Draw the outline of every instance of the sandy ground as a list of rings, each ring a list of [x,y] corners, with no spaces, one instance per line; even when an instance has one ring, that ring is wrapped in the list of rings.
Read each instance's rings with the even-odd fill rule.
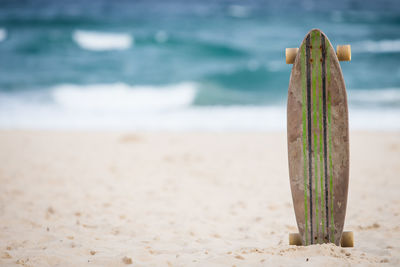
[[[147,133],[140,134],[110,133],[0,131],[0,265],[49,266],[282,266],[336,266],[351,265],[374,266],[383,264],[400,266],[400,133],[351,133],[351,170],[348,207],[345,229],[355,231],[355,248],[345,249],[331,245],[317,245],[306,247],[288,246],[288,233],[297,231],[291,200],[288,175],[286,137],[284,133]]]

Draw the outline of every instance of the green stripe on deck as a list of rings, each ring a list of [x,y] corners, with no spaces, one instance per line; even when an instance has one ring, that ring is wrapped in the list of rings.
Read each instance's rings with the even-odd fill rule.
[[[318,39],[318,31],[313,31],[311,39],[312,47],[312,83],[313,97],[312,101],[313,107],[313,128],[317,127],[318,122],[317,119],[317,97],[316,93],[317,89],[317,85],[316,83],[318,78],[317,73],[319,62],[317,61],[319,52],[319,45],[317,45]],[[318,236],[319,230],[319,219],[318,212],[319,214],[318,203],[318,179],[317,172],[318,174],[317,154],[316,156],[317,148],[317,132],[313,129],[314,147],[314,171],[315,183],[314,188],[315,192],[314,196],[315,210],[316,222],[315,220],[316,230],[316,236]]]
[[[328,154],[329,164],[329,187],[330,209],[330,221],[331,233],[330,238],[331,236],[331,242],[335,242],[334,230],[335,228],[334,222],[334,218],[333,187],[333,173],[332,150],[332,140],[331,119],[332,121],[331,114],[331,95],[327,85],[326,87],[328,99],[327,104],[328,109],[327,113],[328,117],[327,119],[328,123],[328,144],[329,150]],[[326,55],[326,72],[328,83],[329,86],[331,80],[330,65],[330,44],[327,38],[325,39]]]
[[[304,172],[304,201],[305,223],[305,245],[308,245],[308,205],[307,200],[308,202],[307,189],[307,155],[306,151],[307,137],[307,124],[306,119],[307,121],[306,92],[306,73],[305,50],[305,44],[303,43],[301,50],[300,57],[301,73],[302,95],[302,115],[303,137],[303,150]]]

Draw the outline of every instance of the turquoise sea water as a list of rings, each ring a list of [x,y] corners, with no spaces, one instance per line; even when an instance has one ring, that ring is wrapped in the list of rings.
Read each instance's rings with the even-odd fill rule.
[[[396,0],[382,1],[348,1],[342,0],[323,3],[318,1],[94,1],[0,1],[0,128],[88,128],[125,129],[220,130],[229,129],[248,130],[281,129],[285,128],[285,104],[291,65],[285,65],[284,47],[297,47],[310,28],[319,28],[326,33],[333,45],[352,44],[352,62],[341,63],[349,95],[351,128],[400,129],[400,2]]]

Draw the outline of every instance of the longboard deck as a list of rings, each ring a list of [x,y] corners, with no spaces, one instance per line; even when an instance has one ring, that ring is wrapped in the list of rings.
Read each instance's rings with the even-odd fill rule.
[[[313,29],[305,37],[298,52],[292,69],[288,93],[287,118],[287,132],[290,182],[297,224],[303,245],[332,242],[339,246],[343,230],[347,202],[349,171],[349,144],[347,95],[340,65],[334,49],[325,34],[317,29]]]

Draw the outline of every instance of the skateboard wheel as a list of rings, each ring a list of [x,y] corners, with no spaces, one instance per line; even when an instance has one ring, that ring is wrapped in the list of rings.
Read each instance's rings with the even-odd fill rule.
[[[353,232],[349,231],[345,231],[342,233],[341,242],[341,246],[344,247],[354,247],[354,236]]]
[[[301,237],[299,233],[289,233],[289,245],[293,245],[300,246],[302,245],[302,241]]]
[[[295,60],[297,53],[299,49],[300,48],[286,48],[285,52],[286,58],[286,64],[293,64]]]
[[[351,46],[349,45],[338,45],[337,48],[337,56],[340,62],[341,61],[351,61]]]

